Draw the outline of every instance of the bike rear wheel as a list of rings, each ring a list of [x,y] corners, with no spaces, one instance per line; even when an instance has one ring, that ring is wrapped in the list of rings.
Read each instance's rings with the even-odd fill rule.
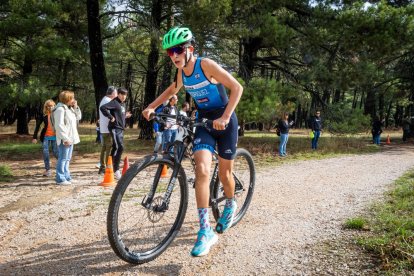
[[[253,195],[255,184],[255,168],[253,159],[251,155],[247,150],[238,147],[234,161],[233,173],[233,177],[235,181],[235,200],[238,206],[233,222],[232,226],[236,225],[242,218],[245,214],[250,204]],[[212,198],[214,202],[212,208],[213,214],[216,221],[219,219],[223,211],[225,203],[225,196],[223,186],[217,177],[216,181],[213,187]]]
[[[107,220],[107,227],[108,237],[111,247],[118,256],[125,261],[134,264],[140,264],[148,262],[156,258],[166,249],[176,236],[184,220],[187,208],[188,198],[188,189],[184,170],[180,166],[178,177],[171,195],[169,204],[167,210],[158,211],[157,207],[161,206],[169,182],[173,171],[172,167],[173,163],[169,160],[163,159],[160,157],[148,156],[142,161],[131,166],[119,181],[113,193],[109,206]],[[168,169],[167,172],[161,172],[165,165]],[[150,190],[154,190],[154,196],[151,197]],[[154,183],[158,183],[156,189],[153,189]],[[147,199],[152,197],[152,201]]]

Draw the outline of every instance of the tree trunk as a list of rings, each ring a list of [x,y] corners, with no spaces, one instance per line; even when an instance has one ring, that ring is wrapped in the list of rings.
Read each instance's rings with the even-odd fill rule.
[[[17,125],[16,134],[25,135],[29,135],[28,126],[28,110],[29,104],[24,104],[20,103],[17,107],[16,111],[17,115]],[[33,70],[33,59],[31,55],[32,54],[30,50],[28,50],[25,54],[23,68],[22,77],[22,81],[20,87],[20,95],[23,95],[23,91],[24,91],[28,84],[29,78]],[[32,48],[31,47],[32,41],[32,37],[28,36],[26,39],[26,45],[28,49]]]
[[[134,118],[134,116],[135,118],[133,109],[134,107],[134,97],[132,97],[132,65],[130,61],[129,60],[127,67],[125,79],[125,84],[124,82],[125,87],[128,91],[128,109],[131,113],[132,115],[131,117],[127,119],[127,123],[130,128],[133,128]]]
[[[358,99],[357,94],[357,90],[355,87],[354,92],[352,104],[352,109],[355,109],[356,108]]]
[[[340,101],[341,95],[341,91],[339,89],[335,89],[333,101],[333,103],[339,103]]]
[[[375,118],[376,114],[375,95],[375,90],[374,90],[371,88],[368,89],[368,90],[364,108],[364,114],[372,116],[371,117],[371,118]]]
[[[99,0],[87,0],[87,9],[88,31],[90,53],[90,57],[92,77],[94,85],[95,97],[96,110],[98,110],[100,101],[105,95],[108,86],[105,67],[103,55],[102,39],[101,34],[101,28],[99,16]]]
[[[256,63],[255,58],[256,60],[258,50],[261,48],[262,38],[258,37],[253,38],[245,38],[241,39],[240,43],[239,52],[239,61],[240,65],[239,74],[247,84],[253,75],[253,71]]]
[[[157,70],[159,56],[159,52],[158,45],[159,41],[158,34],[160,27],[161,19],[161,15],[163,0],[153,0],[151,13],[152,25],[150,29],[153,30],[151,34],[150,51],[148,57],[146,77],[145,87],[144,104],[144,108],[154,101],[156,97],[157,86],[158,68]],[[152,139],[153,132],[152,123],[142,118],[139,122],[139,126],[141,130],[139,135],[139,139]]]
[[[362,90],[360,102],[359,107],[359,109],[362,109],[362,106],[364,102],[364,90]]]
[[[385,127],[388,127],[389,125],[389,119],[392,106],[392,99],[389,104],[388,109],[386,116]]]
[[[16,111],[17,113],[17,129],[16,134],[23,135],[27,135],[29,134],[28,127],[28,121],[27,110],[27,106],[19,106]]]
[[[379,114],[381,121],[384,117],[384,94],[382,93],[380,93],[378,99],[378,108]]]

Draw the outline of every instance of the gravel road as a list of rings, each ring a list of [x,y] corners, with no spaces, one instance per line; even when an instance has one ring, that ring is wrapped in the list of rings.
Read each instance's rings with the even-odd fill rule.
[[[341,248],[332,250],[323,246],[327,242],[341,243],[346,233],[341,226],[344,221],[363,212],[373,202],[380,199],[391,183],[414,165],[414,146],[399,147],[384,147],[380,153],[337,157],[328,159],[294,162],[273,168],[259,168],[254,197],[248,213],[238,225],[219,237],[219,241],[207,257],[193,259],[189,254],[192,247],[197,229],[196,209],[194,205],[194,190],[190,190],[190,202],[186,218],[180,234],[169,248],[156,260],[140,266],[132,266],[118,259],[109,246],[106,235],[106,211],[112,190],[96,186],[102,179],[92,170],[95,160],[78,158],[73,166],[76,183],[69,187],[56,187],[53,180],[29,175],[15,183],[0,185],[0,275],[69,275],[94,275],[98,274],[117,275],[309,275],[373,275],[372,261],[367,257]],[[37,169],[40,173],[41,166],[41,162],[33,165],[22,163],[12,165]]]

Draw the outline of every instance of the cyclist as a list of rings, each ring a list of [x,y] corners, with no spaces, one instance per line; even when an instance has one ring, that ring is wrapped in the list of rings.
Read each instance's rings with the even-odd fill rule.
[[[183,86],[196,102],[199,113],[199,118],[205,118],[213,120],[213,128],[197,128],[195,133],[193,149],[196,166],[196,183],[195,188],[200,227],[195,244],[191,252],[192,256],[202,256],[208,254],[210,247],[219,239],[209,224],[208,210],[209,202],[209,185],[212,156],[217,144],[219,159],[219,179],[223,185],[226,198],[225,207],[216,227],[217,233],[223,233],[231,226],[237,206],[234,197],[235,182],[232,176],[233,162],[235,155],[238,136],[238,121],[234,111],[241,97],[243,88],[233,76],[211,59],[196,57],[194,53],[194,38],[190,29],[183,27],[173,27],[163,37],[162,46],[167,52],[177,69],[177,73],[173,83],[153,102],[143,111],[143,116],[147,119],[154,112],[154,108],[177,93]],[[228,98],[224,87],[228,88],[231,92]]]

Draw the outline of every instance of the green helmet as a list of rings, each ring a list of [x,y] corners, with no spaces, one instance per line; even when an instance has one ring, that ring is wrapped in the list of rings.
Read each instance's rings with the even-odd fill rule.
[[[190,41],[193,39],[193,35],[189,28],[183,27],[173,27],[164,35],[162,43],[162,46],[164,50]]]

